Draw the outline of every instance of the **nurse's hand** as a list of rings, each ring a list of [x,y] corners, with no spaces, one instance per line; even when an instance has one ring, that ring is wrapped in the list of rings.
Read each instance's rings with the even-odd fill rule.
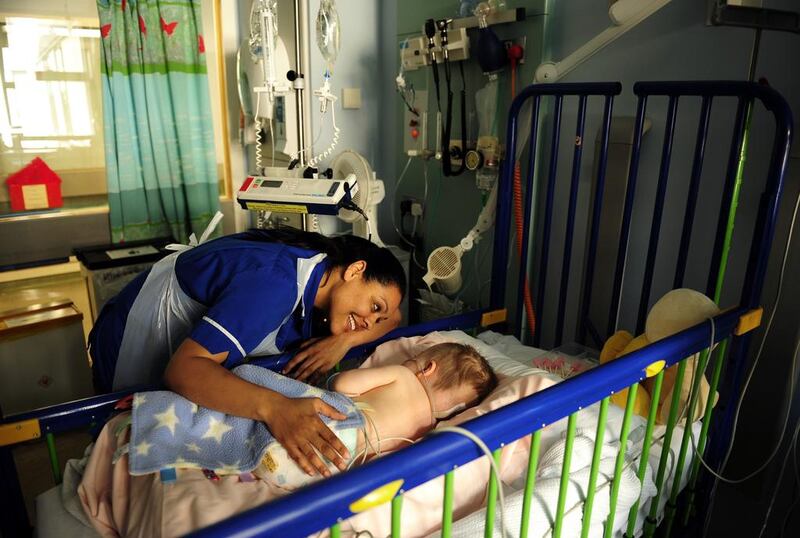
[[[290,457],[308,474],[312,476],[317,472],[326,477],[331,475],[330,471],[319,456],[317,451],[343,472],[351,455],[339,438],[330,430],[320,418],[319,414],[337,420],[342,420],[347,417],[318,398],[291,399],[281,396],[276,404],[271,405],[269,410],[265,410],[264,421],[275,438],[286,450]]]
[[[288,362],[282,373],[286,375],[290,375],[298,380],[303,381],[307,380],[318,374],[325,374],[335,366],[345,355],[354,344],[352,336],[355,333],[345,333],[338,335],[321,338],[311,339],[305,342],[298,353]]]

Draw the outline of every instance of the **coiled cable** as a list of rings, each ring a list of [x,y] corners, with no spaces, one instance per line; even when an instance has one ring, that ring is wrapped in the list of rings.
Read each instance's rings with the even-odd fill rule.
[[[326,150],[308,161],[309,166],[314,167],[320,162],[332,154],[338,143],[340,134],[340,130],[336,123],[335,114],[335,106],[331,105],[331,114],[333,130],[333,135],[331,143]]]

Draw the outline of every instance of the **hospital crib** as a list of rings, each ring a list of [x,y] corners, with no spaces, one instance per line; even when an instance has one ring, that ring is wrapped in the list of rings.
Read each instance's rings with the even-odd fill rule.
[[[646,82],[633,85],[638,101],[616,266],[610,282],[594,282],[599,222],[614,99],[622,90],[618,83],[548,84],[527,87],[512,103],[508,121],[506,162],[500,179],[492,270],[491,304],[488,308],[421,325],[399,329],[385,338],[423,334],[434,330],[494,326],[505,322],[513,175],[523,113],[530,115],[525,193],[532,193],[538,156],[550,154],[543,193],[545,206],[538,228],[539,271],[521,269],[516,289],[516,325],[521,325],[525,279],[536,289],[537,313],[542,314],[545,287],[559,290],[555,324],[556,342],[563,338],[570,286],[579,286],[578,337],[599,330],[589,324],[588,313],[593,289],[606,285],[613,291],[606,337],[612,333],[621,306],[635,201],[645,205],[652,216],[636,321],[640,331],[651,296],[679,104],[699,99],[700,109],[673,288],[683,286],[714,101],[735,99],[736,111],[708,277],[708,294],[719,302],[738,206],[750,200],[739,199],[743,178],[743,156],[747,150],[747,133],[754,114],[765,109],[775,121],[769,167],[756,173],[766,182],[759,198],[754,229],[736,228],[742,233],[753,232],[738,306],[725,309],[711,324],[705,322],[463,424],[465,428],[481,439],[498,460],[502,446],[530,434],[531,444],[520,521],[506,522],[520,536],[526,537],[543,428],[567,417],[566,450],[551,535],[561,536],[576,418],[580,410],[599,402],[599,415],[589,485],[583,507],[583,536],[587,536],[598,473],[599,451],[611,394],[629,388],[619,438],[621,447],[626,446],[639,380],[655,377],[652,400],[657,403],[665,369],[678,364],[676,387],[681,385],[688,357],[700,351],[700,373],[711,363],[711,394],[719,388],[725,363],[728,400],[705,407],[697,449],[711,465],[719,465],[731,434],[732,414],[753,329],[761,322],[760,300],[781,196],[792,133],[792,116],[784,99],[770,87],[744,82]],[[444,474],[441,534],[448,537],[453,526],[454,469],[485,455],[472,440],[454,433],[434,433],[418,443],[197,532],[196,536],[305,536],[327,528],[333,537],[341,536],[341,522],[358,511],[390,501],[393,536],[400,536],[404,492]],[[7,453],[11,445],[44,435],[53,455],[53,434],[105,419],[122,393],[115,393],[4,419],[0,428],[2,487],[0,491],[3,535],[12,535],[27,528],[16,475]],[[703,482],[699,460],[689,457],[691,424],[701,376],[694,383],[681,440],[674,487],[668,487],[665,470],[670,451],[663,449],[655,480],[658,492],[643,530],[650,537],[656,532],[658,498],[668,494],[666,514],[661,525],[667,536],[681,525],[702,520],[703,508],[696,500],[709,492],[709,484]],[[580,171],[587,111],[590,101],[603,103],[595,190],[585,239],[586,251],[580,278],[570,282]],[[668,102],[655,200],[636,199],[647,103],[664,99]],[[566,100],[578,100],[566,225],[562,228],[553,224],[559,141]],[[498,535],[495,525],[498,479],[492,471],[486,503],[486,536]],[[605,534],[611,534],[625,452],[622,448],[617,457]],[[643,480],[658,409],[655,404],[647,419],[637,477]],[[663,444],[668,446],[678,424],[679,390],[675,391]],[[563,240],[561,271],[547,271],[548,259]],[[687,465],[690,469],[689,486],[682,495],[676,482]],[[550,110],[548,133],[539,130],[544,103]],[[521,259],[527,259],[530,230],[524,228]],[[637,505],[631,509],[626,536],[633,536]],[[524,223],[531,221],[531,196],[526,196]],[[59,466],[53,457],[53,473],[58,481]],[[712,354],[708,352],[711,341],[721,343]],[[353,352],[362,355],[375,346],[366,346]]]

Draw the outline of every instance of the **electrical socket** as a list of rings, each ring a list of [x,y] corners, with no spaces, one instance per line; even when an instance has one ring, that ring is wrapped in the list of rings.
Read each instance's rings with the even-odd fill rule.
[[[418,199],[413,197],[408,196],[404,196],[402,200],[400,201],[401,215],[407,215],[409,214],[416,217],[421,217],[424,213],[424,201]]]

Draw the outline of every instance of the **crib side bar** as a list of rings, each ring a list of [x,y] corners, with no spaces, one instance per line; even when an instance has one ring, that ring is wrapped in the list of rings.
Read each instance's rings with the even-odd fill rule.
[[[712,97],[704,96],[702,102],[695,147],[690,182],[687,195],[687,203],[684,215],[682,232],[678,252],[678,257],[673,285],[674,290],[683,287],[683,283],[686,267],[698,197],[703,165],[712,105]]]
[[[738,103],[735,123],[731,143],[716,232],[706,292],[707,296],[716,298],[721,291],[722,283],[727,264],[727,257],[730,247],[731,239],[742,179],[744,160],[747,149],[747,135],[752,117],[752,101],[741,97]]]
[[[566,314],[566,308],[574,231],[581,165],[584,136],[586,112],[587,95],[580,95],[576,123],[572,167],[570,191],[567,216],[567,225],[565,235],[558,308],[558,312],[556,320],[555,346],[560,346],[563,338],[564,319]]]
[[[443,538],[449,538],[452,532],[453,514],[454,473],[453,471],[445,473],[442,507],[443,505],[442,523],[441,527],[442,529],[441,533]]]
[[[556,94],[553,115],[553,125],[548,178],[545,196],[545,207],[539,269],[537,276],[538,288],[535,299],[536,309],[540,317],[543,317],[544,298],[546,287],[550,240],[557,170],[563,96]],[[534,336],[534,346],[539,346],[541,341],[541,328]]]
[[[582,289],[581,310],[578,322],[579,341],[585,344],[589,312],[590,301],[592,294],[593,280],[596,258],[601,214],[608,158],[608,148],[614,97],[606,95],[603,114],[601,138],[594,202],[592,211],[589,244],[586,267]]]
[[[620,234],[614,276],[607,331],[607,336],[615,333],[619,312],[620,298],[625,267],[636,183],[638,173],[645,114],[647,103],[647,96],[640,95],[638,100],[632,151]]]
[[[495,519],[495,514],[500,477],[494,472],[494,468],[490,468],[489,488],[488,489],[486,514],[484,532],[484,538],[492,538],[493,534]],[[502,448],[498,448],[491,453],[498,470],[500,466],[502,453]]]
[[[392,500],[391,505],[392,514],[391,527],[391,538],[401,538],[402,520],[403,493],[402,489]]]
[[[725,339],[714,352],[716,359],[714,363],[713,371],[709,385],[709,395],[715,395],[719,386],[719,382],[721,377],[722,368],[726,358],[729,339]],[[705,450],[713,414],[714,398],[710,397],[707,401],[702,420],[702,425],[697,444],[697,453],[705,458]],[[700,460],[696,455],[692,462],[691,472],[689,481],[687,505],[684,517],[684,524],[688,523],[688,516],[693,510],[700,465]]]
[[[41,432],[54,434],[86,426],[109,415],[118,401],[140,390],[153,390],[153,387],[138,387],[116,392],[82,399],[4,417],[0,421],[0,427],[22,423],[29,421],[37,421],[39,428]],[[0,446],[14,443],[0,439]]]
[[[700,353],[700,356],[695,367],[695,374],[692,382],[689,402],[687,407],[682,440],[678,458],[675,468],[675,474],[673,479],[673,483],[670,495],[670,505],[672,510],[668,511],[665,517],[666,523],[666,536],[670,537],[672,527],[676,513],[676,504],[687,456],[691,437],[693,436],[692,425],[696,407],[699,399],[700,387],[703,375],[696,375],[698,371],[701,373],[705,372],[711,352],[711,348]]]
[[[678,96],[670,96],[665,123],[663,144],[655,202],[651,224],[644,274],[636,326],[636,334],[642,334],[644,327],[645,319],[648,311],[659,239],[664,204],[668,182],[678,105]]]
[[[651,397],[651,403],[643,441],[639,467],[637,477],[642,488],[644,487],[645,477],[649,469],[649,456],[652,445],[653,432],[658,413],[659,408],[658,404],[663,383],[664,373],[663,369],[655,376],[653,390]],[[635,530],[639,509],[641,495],[634,503],[629,512],[627,531],[625,535],[631,537],[635,536]]]
[[[628,387],[628,393],[619,440],[619,449],[616,460],[613,481],[611,485],[609,512],[606,522],[604,536],[609,538],[613,536],[616,506],[621,485],[621,477],[625,462],[625,456],[627,449],[627,441],[630,428],[631,417],[632,417],[639,385],[637,381]]]
[[[541,99],[540,95],[534,95],[531,113],[531,131],[529,140],[528,171],[526,175],[525,198],[522,227],[521,250],[519,268],[519,275],[518,290],[530,290],[530,287],[527,268],[528,262],[530,239],[530,225],[533,208],[533,198],[532,194],[535,189],[536,151],[538,139],[538,128]],[[522,335],[524,328],[522,323],[524,306],[524,299],[519,299],[517,303],[516,312],[516,319],[520,325],[517,334]]]
[[[559,485],[559,492],[555,520],[553,530],[553,538],[560,538],[562,532],[565,504],[570,481],[570,474],[572,454],[576,433],[577,413],[573,413],[568,417],[567,433]]]
[[[537,472],[541,441],[541,429],[537,429],[531,436],[531,443],[525,484],[523,496],[523,501],[521,513],[521,524],[519,538],[528,538],[529,531],[531,502],[535,485],[536,473]]]
[[[657,518],[659,506],[662,498],[666,493],[666,470],[670,457],[672,437],[676,423],[678,419],[678,413],[680,405],[680,397],[681,391],[673,391],[665,432],[662,441],[662,448],[655,482],[656,494],[651,501],[649,513],[645,521],[644,528],[644,537],[651,538],[654,534],[658,523]],[[678,387],[682,386],[687,364],[687,360],[683,360],[679,363],[675,378],[674,386]],[[669,502],[666,510],[670,509]]]
[[[591,525],[591,517],[592,513],[597,481],[602,454],[603,441],[605,433],[609,402],[611,397],[606,397],[601,400],[598,416],[594,447],[589,479],[584,507],[581,538],[588,538]]]

